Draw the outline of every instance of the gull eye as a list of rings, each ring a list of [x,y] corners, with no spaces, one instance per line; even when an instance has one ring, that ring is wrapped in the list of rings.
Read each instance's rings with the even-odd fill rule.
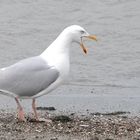
[[[81,29],[80,33],[83,34],[86,32],[82,30]]]

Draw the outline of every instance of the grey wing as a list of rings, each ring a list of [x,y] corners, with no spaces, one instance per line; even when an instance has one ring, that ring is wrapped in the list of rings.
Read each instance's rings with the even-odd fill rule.
[[[59,76],[59,71],[52,66],[49,66],[46,61],[44,61],[41,57],[37,56],[38,57],[34,57],[20,61],[19,62],[15,64],[0,70],[0,90],[11,92],[19,96],[33,96],[42,91],[48,87],[54,82],[56,81]]]

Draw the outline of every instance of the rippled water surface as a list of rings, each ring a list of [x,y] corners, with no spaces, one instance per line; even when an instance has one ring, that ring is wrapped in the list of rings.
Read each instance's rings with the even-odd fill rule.
[[[88,46],[89,53],[85,56],[80,48],[74,43],[71,49],[71,74],[68,83],[51,93],[38,99],[38,106],[54,106],[57,110],[64,111],[69,111],[86,112],[87,108],[91,112],[106,112],[122,110],[131,112],[137,115],[140,111],[140,44],[140,0],[92,0],[80,1],[70,0],[72,1],[64,0],[59,1],[45,0],[0,0],[0,67],[4,67],[24,58],[40,54],[58,35],[64,28],[70,25],[75,24],[82,25],[90,34],[96,34],[98,38],[98,42],[89,41],[85,41],[85,45]],[[0,108],[15,108],[16,105],[14,100],[8,97],[1,95],[0,98]],[[30,104],[29,100],[23,101],[24,107],[28,109]]]

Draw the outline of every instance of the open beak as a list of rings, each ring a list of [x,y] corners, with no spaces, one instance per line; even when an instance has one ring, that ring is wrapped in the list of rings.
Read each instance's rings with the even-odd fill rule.
[[[87,54],[87,48],[84,46],[82,38],[84,37],[90,39],[97,41],[97,39],[95,35],[87,35],[89,36],[85,36],[81,37],[81,41],[80,45],[85,54]]]
[[[84,36],[84,37],[97,41],[97,37],[94,35],[90,35],[88,36]]]
[[[84,53],[87,54],[87,48],[85,48],[85,45],[84,47],[83,42],[81,42],[80,45]]]

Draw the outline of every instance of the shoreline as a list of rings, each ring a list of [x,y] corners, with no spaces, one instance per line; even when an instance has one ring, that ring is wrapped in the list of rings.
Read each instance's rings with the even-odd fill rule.
[[[49,115],[51,120],[53,120],[51,124],[44,122],[37,122],[32,119],[32,114],[29,114],[29,116],[27,116],[27,122],[19,122],[16,117],[16,113],[8,113],[4,110],[0,110],[0,139],[9,140],[9,139],[20,140],[18,139],[26,140],[24,139],[31,140],[35,140],[39,139],[44,140],[125,140],[123,139],[132,140],[138,140],[140,135],[140,117],[136,116],[130,116],[123,112],[118,112],[118,114],[113,112],[109,114],[96,113],[88,116],[84,115],[79,116],[74,113],[75,114],[64,115],[60,113],[59,115],[51,112],[49,110],[49,114],[45,111],[47,110],[39,111],[39,116],[40,114],[42,118],[47,118],[47,115]]]

